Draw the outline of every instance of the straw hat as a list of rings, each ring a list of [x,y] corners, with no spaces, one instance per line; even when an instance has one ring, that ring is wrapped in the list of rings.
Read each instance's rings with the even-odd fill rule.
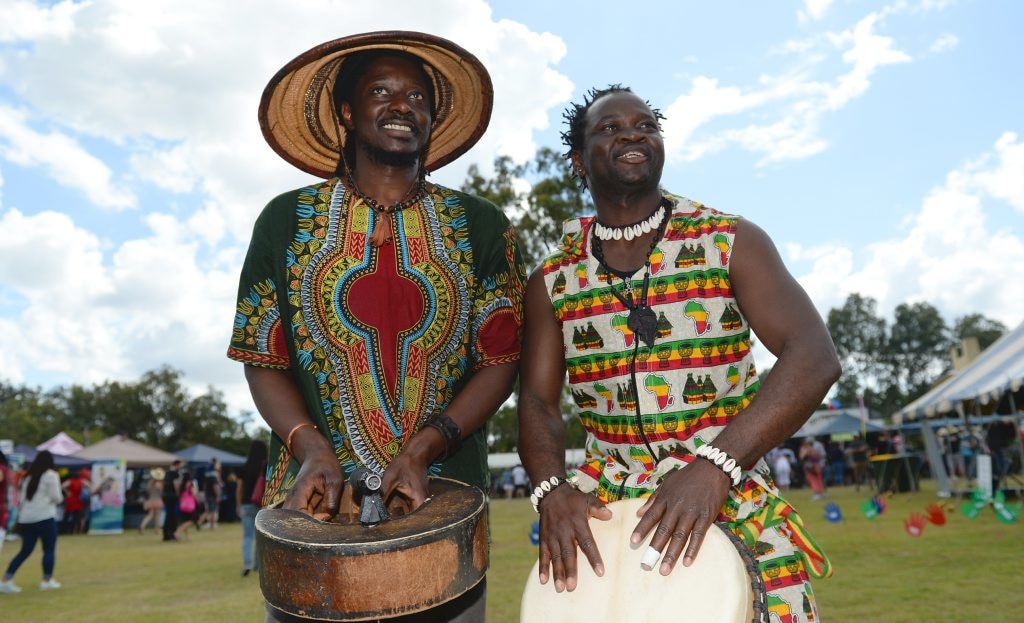
[[[150,470],[150,475],[152,479],[157,480],[163,480],[165,476],[165,471],[161,468],[157,467]]]
[[[348,36],[321,44],[296,57],[275,74],[263,92],[259,109],[259,122],[265,138],[273,149],[287,161],[302,170],[322,178],[333,178],[346,132],[334,109],[332,94],[337,70],[348,55],[358,51],[391,49],[412,54],[424,60],[426,73],[434,80],[435,104],[431,135],[424,163],[427,170],[432,171],[454,160],[472,147],[484,132],[489,122],[493,100],[493,87],[487,71],[477,58],[451,41],[425,33],[406,31],[379,31]]]

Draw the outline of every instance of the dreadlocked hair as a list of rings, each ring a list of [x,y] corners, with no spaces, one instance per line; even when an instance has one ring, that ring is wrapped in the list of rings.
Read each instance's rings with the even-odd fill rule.
[[[567,159],[571,160],[571,154],[576,151],[582,152],[584,145],[584,126],[587,112],[596,101],[607,95],[618,93],[633,93],[630,87],[615,83],[603,89],[592,88],[584,94],[583,103],[571,103],[563,112],[563,121],[569,128],[560,134],[561,139],[567,150],[563,155]],[[579,176],[574,166],[570,167],[572,176],[576,178],[580,189],[586,189],[588,186],[585,178]],[[659,109],[651,107],[650,102],[645,100],[659,124],[665,118]]]

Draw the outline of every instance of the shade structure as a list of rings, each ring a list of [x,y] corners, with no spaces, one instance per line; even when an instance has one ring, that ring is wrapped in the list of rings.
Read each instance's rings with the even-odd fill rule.
[[[239,466],[244,465],[246,461],[246,457],[212,447],[205,444],[197,444],[176,452],[177,456],[189,463],[208,463],[213,459],[217,459],[222,465],[229,466]]]
[[[52,454],[65,456],[73,454],[83,449],[83,446],[62,431],[36,447],[37,450],[49,450]]]
[[[852,408],[842,408],[840,409],[823,409],[815,411],[808,420],[793,437],[798,437],[815,436],[813,437],[845,434],[854,434],[862,432],[861,410]],[[881,432],[887,429],[878,420],[878,412],[868,410],[863,413],[865,418],[864,427],[864,432],[869,433]]]
[[[1024,322],[1012,331],[1004,335],[982,352],[974,361],[922,396],[896,413],[896,420],[930,418],[950,413],[964,414],[964,407],[968,402],[984,405],[999,399],[1008,392],[1018,392],[1024,384]]]
[[[53,454],[55,467],[72,469],[83,468],[89,468],[93,461],[90,459]],[[40,450],[32,446],[23,444],[18,444],[14,449],[12,454],[20,456],[26,464],[30,463],[36,456]]]
[[[83,449],[73,455],[78,458],[99,459],[125,459],[128,468],[143,468],[169,465],[173,461],[180,458],[176,455],[142,443],[121,435],[115,435]]]

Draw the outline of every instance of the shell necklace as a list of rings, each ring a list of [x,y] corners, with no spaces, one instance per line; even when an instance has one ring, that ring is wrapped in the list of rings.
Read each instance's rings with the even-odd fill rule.
[[[651,215],[634,223],[618,226],[608,226],[595,217],[593,230],[596,237],[603,241],[624,239],[628,241],[654,230],[662,220],[666,209],[663,200]]]

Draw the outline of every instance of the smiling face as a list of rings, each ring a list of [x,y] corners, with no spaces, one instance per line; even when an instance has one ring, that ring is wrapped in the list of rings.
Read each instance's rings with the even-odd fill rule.
[[[583,125],[583,149],[571,153],[573,164],[579,174],[586,179],[592,193],[612,192],[617,193],[657,189],[664,164],[664,146],[657,117],[643,100],[630,92],[614,92],[603,96],[590,106]]]
[[[341,117],[351,140],[355,142],[355,153],[380,163],[398,166],[411,166],[418,163],[428,144],[432,118],[428,79],[420,65],[406,58],[385,55],[370,62],[356,82],[349,97],[341,103]]]

